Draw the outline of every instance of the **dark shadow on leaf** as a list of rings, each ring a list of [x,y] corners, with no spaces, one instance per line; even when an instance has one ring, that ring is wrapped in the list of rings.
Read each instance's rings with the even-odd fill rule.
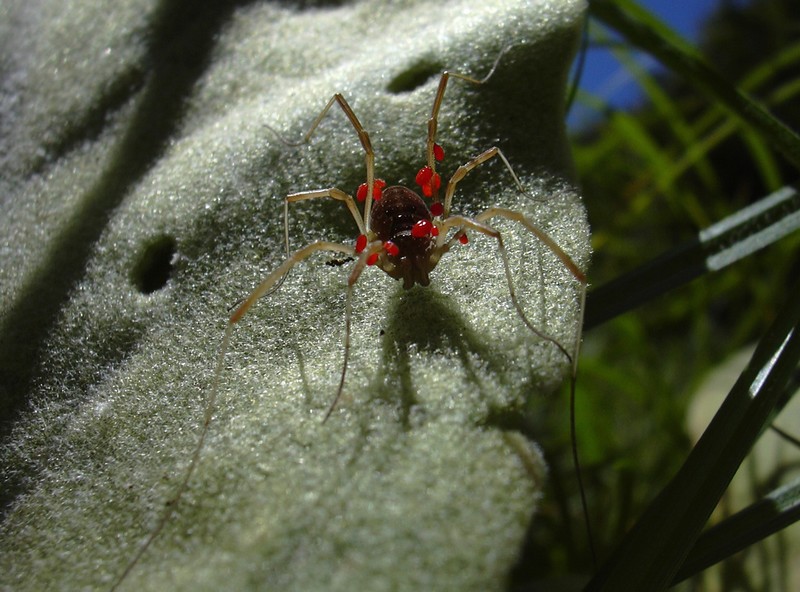
[[[452,298],[438,293],[435,289],[416,287],[410,290],[400,290],[391,301],[383,337],[383,363],[374,380],[372,391],[380,396],[400,404],[401,420],[406,428],[410,428],[410,416],[412,408],[417,402],[417,385],[420,378],[412,375],[411,366],[411,356],[413,350],[447,356],[464,370],[469,380],[480,386],[481,381],[474,356],[483,361],[490,372],[505,383],[503,358],[492,350],[489,341],[476,333],[469,327]]]

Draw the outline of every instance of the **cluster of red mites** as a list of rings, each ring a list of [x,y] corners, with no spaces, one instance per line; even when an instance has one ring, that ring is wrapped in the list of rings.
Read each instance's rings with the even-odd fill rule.
[[[426,165],[418,172],[415,178],[416,183],[420,186],[423,193],[426,197],[431,197],[435,191],[439,189],[441,185],[441,178],[439,174],[434,172],[431,167]]]
[[[418,171],[415,180],[426,197],[431,197],[441,188],[441,178],[439,174],[434,172],[431,166],[426,165]],[[430,220],[424,219],[417,222],[411,229],[411,233],[414,238],[422,238],[428,236],[437,237],[440,231]],[[383,188],[387,185],[383,179],[374,179],[372,196],[375,201],[381,200]],[[383,249],[390,257],[399,255],[399,249],[396,244],[386,240],[383,244]],[[356,241],[355,250],[357,254],[363,252],[367,245],[368,240],[366,235],[361,234]],[[437,217],[443,215],[444,207],[441,202],[437,201],[431,204],[430,209],[432,216]],[[363,202],[366,198],[368,191],[368,183],[363,183],[357,189],[356,196],[359,202]],[[434,144],[433,153],[435,160],[441,162],[444,157],[444,149],[438,144]],[[374,252],[369,255],[366,261],[366,265],[374,265],[379,257],[379,252]],[[465,245],[468,241],[466,235],[462,234],[458,240]]]
[[[420,169],[415,178],[415,182],[420,186],[424,196],[428,197],[432,197],[437,190],[441,187],[441,178],[439,174],[434,172],[432,168],[427,165]],[[437,162],[441,162],[444,157],[444,149],[438,144],[434,144],[433,151],[434,158]]]
[[[383,187],[387,186],[385,181],[381,179],[375,179],[373,183],[373,199],[377,201],[381,199]],[[358,188],[356,194],[357,200],[361,202],[365,201],[368,189],[367,183],[362,183]]]
[[[392,256],[395,256],[399,254],[399,249],[396,244],[390,241],[385,241],[383,244],[383,248],[386,253]],[[362,234],[357,239],[354,252],[359,253],[363,252],[367,245],[367,236]],[[373,252],[368,257],[366,261],[366,265],[374,265],[377,261],[379,256],[379,252]]]

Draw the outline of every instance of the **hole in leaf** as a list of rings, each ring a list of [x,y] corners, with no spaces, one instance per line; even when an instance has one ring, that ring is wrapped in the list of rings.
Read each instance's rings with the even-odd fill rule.
[[[132,280],[137,289],[144,294],[150,294],[164,287],[172,274],[174,258],[177,250],[177,245],[175,239],[169,236],[161,236],[152,240],[146,245],[132,271]]]
[[[386,88],[389,92],[397,94],[401,93],[410,92],[423,85],[432,78],[442,73],[442,68],[437,64],[430,62],[418,62],[397,75],[388,84]]]

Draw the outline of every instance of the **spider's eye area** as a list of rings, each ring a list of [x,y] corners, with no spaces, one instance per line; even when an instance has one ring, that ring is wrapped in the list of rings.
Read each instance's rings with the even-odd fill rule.
[[[383,243],[383,247],[387,254],[391,256],[396,256],[400,253],[399,248],[394,242],[390,241],[386,241]]]
[[[355,246],[355,251],[357,254],[363,252],[367,245],[367,239],[366,235],[362,234],[357,238]]]
[[[379,179],[374,179],[373,184],[373,199],[376,201],[382,197],[382,191],[386,184],[385,180]],[[368,189],[366,182],[359,185],[356,194],[357,200],[361,202],[365,201]]]
[[[441,145],[435,143],[433,149],[433,153],[434,157],[437,162],[441,162],[444,158],[445,154],[444,150]]]
[[[443,206],[442,202],[435,202],[431,204],[430,211],[432,215],[437,217],[442,215],[444,210],[444,206]]]
[[[369,267],[370,266],[374,265],[377,261],[379,256],[379,252],[372,252],[367,258],[366,263]]]
[[[423,193],[427,197],[431,197],[435,191],[439,189],[441,185],[441,179],[439,174],[434,172],[432,168],[426,165],[419,170],[415,178],[415,182],[419,185]]]

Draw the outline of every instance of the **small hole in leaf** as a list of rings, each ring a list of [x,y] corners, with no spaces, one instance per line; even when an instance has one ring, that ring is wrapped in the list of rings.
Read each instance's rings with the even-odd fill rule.
[[[410,92],[423,85],[434,77],[440,74],[442,70],[439,65],[431,62],[418,62],[397,75],[388,83],[387,88],[388,91],[396,94]]]
[[[144,294],[150,294],[163,288],[171,276],[173,269],[173,263],[177,248],[175,238],[168,236],[161,236],[152,240],[145,246],[136,263],[132,272],[132,280],[137,289]]]

